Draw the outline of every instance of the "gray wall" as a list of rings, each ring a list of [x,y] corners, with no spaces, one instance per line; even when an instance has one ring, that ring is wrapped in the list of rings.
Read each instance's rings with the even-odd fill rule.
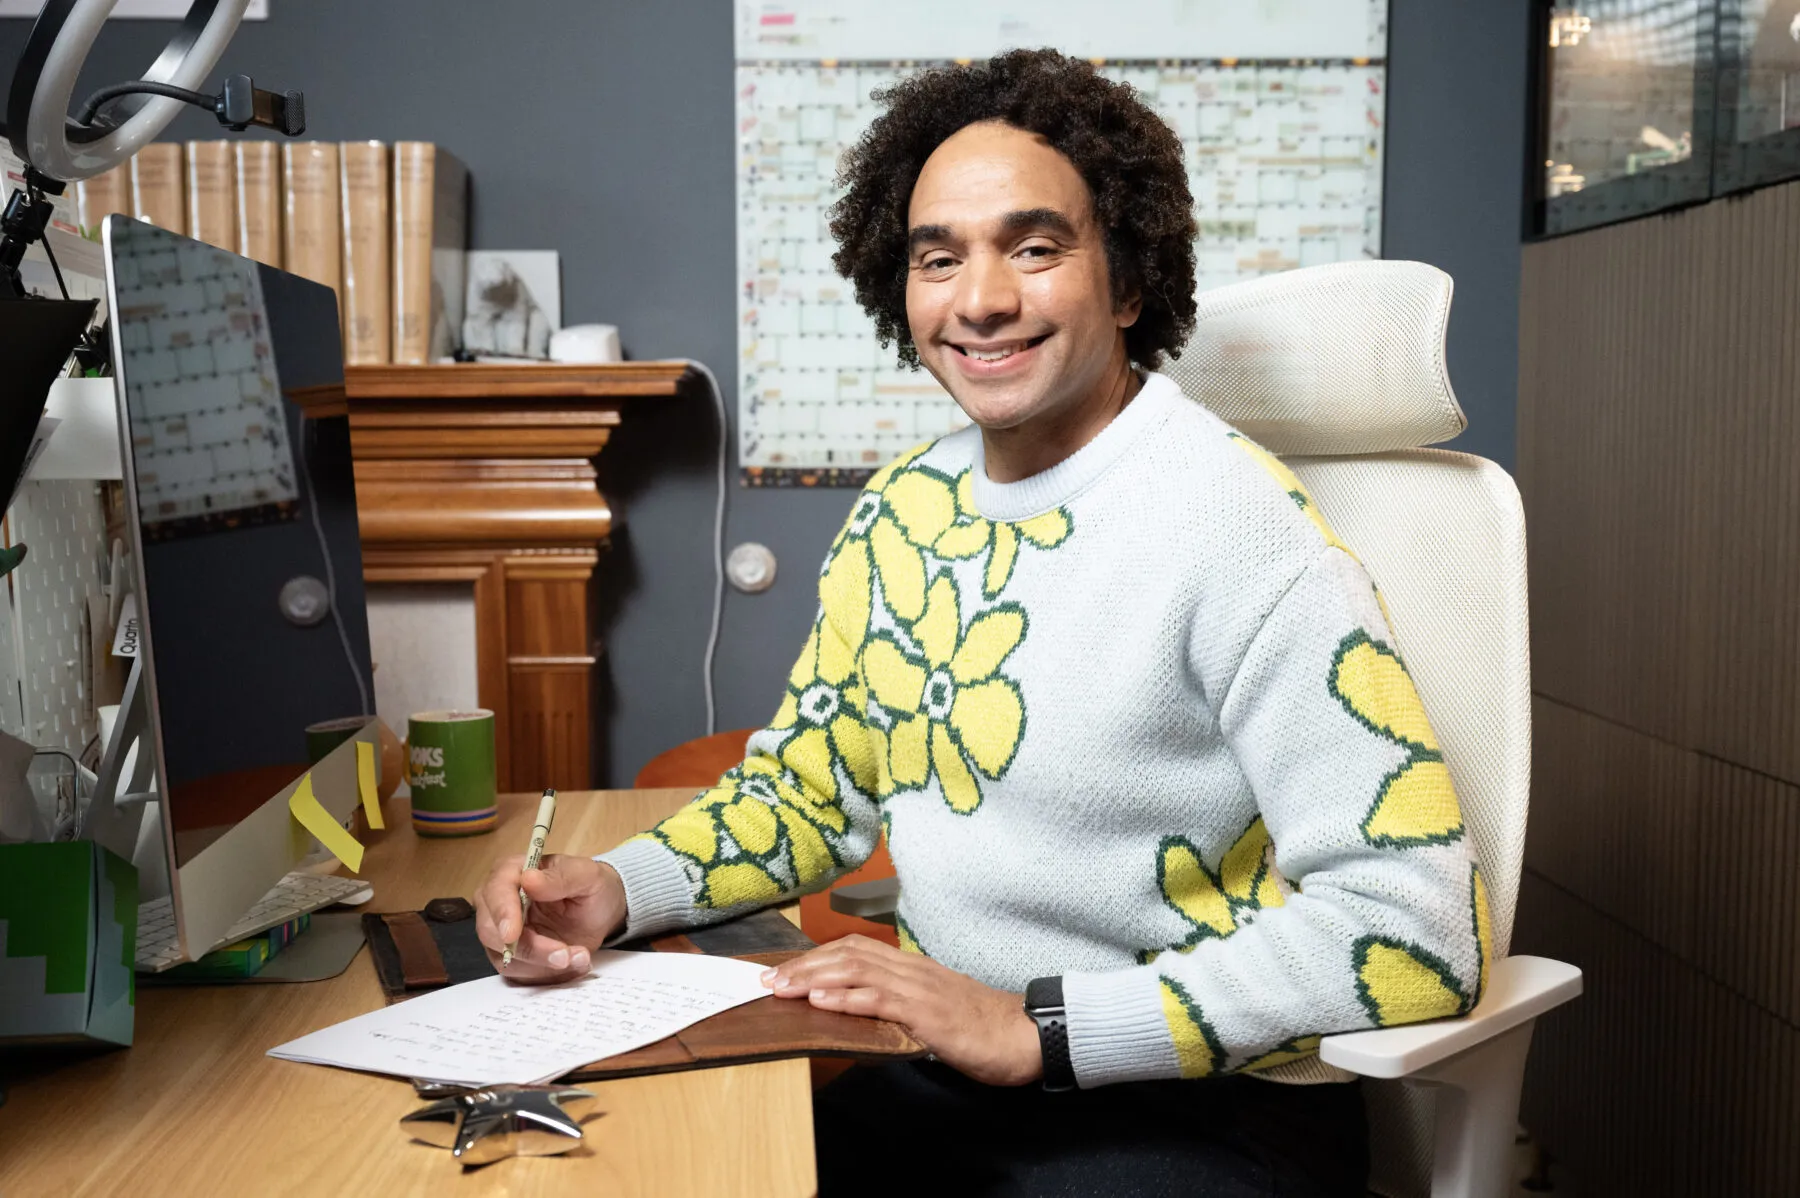
[[[565,320],[618,323],[630,357],[692,357],[714,367],[735,414],[735,352],[731,5],[724,0],[661,0],[656,5],[549,0],[503,7],[477,0],[272,0],[273,19],[243,26],[224,64],[270,88],[306,90],[310,137],[437,140],[465,158],[473,179],[472,244],[480,248],[554,248],[562,253]],[[1526,0],[1392,0],[1386,254],[1435,262],[1457,277],[1450,366],[1472,426],[1458,445],[1512,466],[1516,379],[1519,199],[1524,117]],[[711,611],[712,417],[702,394],[667,403],[648,402],[601,458],[608,491],[628,518],[603,568],[611,573],[598,615],[608,648],[601,781],[623,786],[652,754],[705,731],[700,659]],[[726,544],[755,539],[773,548],[782,566],[776,586],[759,596],[728,595],[718,662],[719,729],[750,726],[768,718],[812,614],[814,568],[850,503],[846,491],[740,490],[732,479]],[[79,91],[141,73],[167,35],[167,23],[113,22],[103,34]],[[16,60],[30,26],[22,20],[0,20],[0,64]],[[215,137],[217,125],[200,113],[181,119],[168,136]]]
[[[1448,447],[1491,458],[1511,471],[1514,465],[1520,261],[1527,117],[1528,0],[1391,0],[1384,257],[1430,262],[1451,274],[1456,284],[1449,331],[1449,371],[1470,427]]]

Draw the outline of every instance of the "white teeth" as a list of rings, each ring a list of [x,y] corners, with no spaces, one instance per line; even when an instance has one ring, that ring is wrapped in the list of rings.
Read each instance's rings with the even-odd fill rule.
[[[988,362],[1000,361],[1011,356],[1018,351],[1018,347],[1011,347],[1002,349],[987,351],[972,349],[964,349],[966,355],[979,361]]]

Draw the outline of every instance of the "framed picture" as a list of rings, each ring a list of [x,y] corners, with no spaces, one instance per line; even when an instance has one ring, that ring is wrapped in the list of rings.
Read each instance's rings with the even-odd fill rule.
[[[468,252],[463,344],[466,351],[478,358],[547,360],[549,336],[561,327],[560,260],[557,251],[531,250],[478,250]]]

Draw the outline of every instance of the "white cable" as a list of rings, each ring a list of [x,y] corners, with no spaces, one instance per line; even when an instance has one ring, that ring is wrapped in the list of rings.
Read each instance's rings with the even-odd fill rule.
[[[720,387],[714,374],[704,363],[685,358],[684,364],[699,372],[707,381],[716,409],[718,425],[717,488],[713,542],[713,562],[715,570],[715,591],[710,630],[703,666],[703,678],[707,718],[706,729],[709,736],[716,732],[716,703],[714,685],[714,670],[717,646],[721,631],[725,581],[723,545],[727,488],[727,466],[729,453],[727,412]]]
[[[360,715],[372,715],[373,711],[366,683],[362,675],[340,615],[332,558],[319,514],[316,491],[310,472],[305,445],[308,429],[308,420],[303,414],[296,440],[297,461],[306,490],[311,523],[317,537],[324,561],[330,618],[337,630],[344,654],[357,687],[361,706]]]

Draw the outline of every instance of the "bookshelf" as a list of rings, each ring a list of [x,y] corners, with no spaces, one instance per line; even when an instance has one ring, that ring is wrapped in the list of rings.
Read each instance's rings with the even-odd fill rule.
[[[349,412],[364,566],[372,615],[378,615],[386,584],[442,586],[458,597],[472,591],[474,644],[444,650],[472,654],[478,703],[496,713],[498,786],[505,791],[591,787],[592,686],[601,650],[588,625],[589,589],[617,515],[596,484],[595,460],[631,408],[675,395],[690,371],[682,362],[635,362],[603,365],[524,365],[354,366],[346,369],[345,389],[294,396],[310,410]],[[425,662],[390,662],[390,668],[420,669]]]

